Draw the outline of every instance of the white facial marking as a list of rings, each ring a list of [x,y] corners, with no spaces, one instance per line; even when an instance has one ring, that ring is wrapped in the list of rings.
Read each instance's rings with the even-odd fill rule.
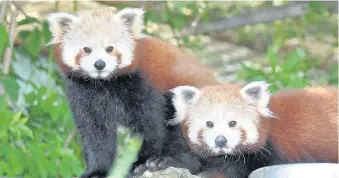
[[[117,68],[117,61],[116,57],[107,53],[104,48],[101,48],[97,49],[93,49],[91,53],[87,56],[81,58],[79,62],[81,68],[87,72],[92,78],[106,78],[112,72]],[[101,70],[96,69],[94,65],[98,60],[101,60],[105,62],[105,68],[104,68]]]
[[[133,60],[133,47],[131,46],[126,46],[118,44],[116,44],[115,47],[119,52],[120,53],[122,54],[121,62],[118,67],[119,68],[123,68],[127,67],[131,65]]]

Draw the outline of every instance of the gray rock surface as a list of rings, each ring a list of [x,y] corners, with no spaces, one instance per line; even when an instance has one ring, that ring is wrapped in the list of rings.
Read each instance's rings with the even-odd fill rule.
[[[142,176],[136,177],[139,178],[201,178],[197,176],[191,174],[188,170],[179,168],[170,167],[164,170],[153,172],[146,171]]]

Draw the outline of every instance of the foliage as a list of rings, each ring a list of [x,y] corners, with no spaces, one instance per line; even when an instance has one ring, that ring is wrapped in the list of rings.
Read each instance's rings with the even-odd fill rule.
[[[0,113],[1,121],[0,137],[1,141],[0,154],[1,159],[0,164],[0,175],[10,176],[39,177],[54,177],[57,175],[61,177],[71,177],[75,175],[79,175],[84,169],[81,157],[81,149],[78,138],[74,139],[69,137],[74,137],[74,127],[70,110],[66,99],[62,90],[63,86],[56,82],[62,78],[55,66],[51,54],[49,60],[41,58],[39,54],[43,46],[52,38],[46,21],[40,21],[32,17],[28,17],[18,22],[17,25],[22,26],[33,24],[38,25],[31,30],[24,30],[19,32],[19,36],[26,42],[22,45],[14,50],[14,56],[12,60],[12,69],[8,75],[1,74],[1,78],[0,83],[6,94],[0,97],[1,101]],[[5,36],[8,40],[8,34],[5,30],[0,30],[1,36]],[[1,44],[8,44],[8,42],[1,42]],[[51,48],[46,48],[50,52]]]
[[[72,117],[65,94],[62,76],[55,64],[51,47],[45,46],[51,38],[47,22],[29,16],[16,23],[18,27],[28,27],[18,31],[18,36],[24,43],[14,49],[11,68],[9,74],[0,73],[0,123],[0,176],[33,178],[38,177],[70,177],[79,175],[85,169],[79,136],[74,127]],[[268,65],[267,71],[255,65],[265,66],[259,63],[243,65],[243,69],[239,71],[238,77],[249,81],[263,79],[273,84],[271,89],[276,90],[283,87],[302,87],[311,83],[306,75],[313,67],[317,66],[318,62],[310,63],[309,52],[302,48],[297,48],[293,51],[288,53],[280,52],[285,41],[290,38],[302,39],[309,33],[320,26],[329,29],[336,37],[337,24],[332,22],[338,18],[333,18],[322,4],[310,2],[310,12],[303,18],[282,20],[266,25],[261,24],[251,27],[246,27],[234,30],[242,38],[239,40],[255,40],[258,32],[264,29],[273,41],[269,45],[264,63]],[[269,2],[252,2],[222,3],[198,1],[182,2],[173,2],[167,1],[163,12],[148,9],[145,15],[145,23],[149,26],[153,24],[168,24],[176,40],[177,44],[202,50],[203,44],[198,36],[191,36],[177,37],[177,33],[181,31],[184,27],[193,22],[198,24],[208,22],[210,17],[218,15],[228,17],[255,7],[261,7],[273,4]],[[111,177],[118,177],[125,175],[131,164],[135,159],[138,150],[141,144],[141,138],[130,135],[127,130],[119,130],[119,154],[117,160],[111,171]],[[9,44],[8,27],[0,23],[0,59],[2,63],[5,49]],[[338,84],[338,65],[331,68],[326,79],[331,84]],[[146,28],[145,32],[151,35],[161,37],[156,31]],[[73,1],[74,10],[80,10],[78,2]],[[305,33],[303,29],[309,29]]]
[[[314,59],[305,48],[299,45],[293,51],[287,52],[283,51],[288,40],[297,39],[299,43],[303,43],[306,36],[313,36],[320,40],[325,36],[332,35],[337,39],[338,37],[337,31],[338,29],[337,14],[332,14],[328,13],[328,7],[326,4],[319,2],[309,2],[306,15],[304,17],[291,19],[278,20],[269,25],[263,25],[261,24],[250,27],[246,27],[238,29],[239,41],[257,40],[257,36],[262,37],[262,35],[258,35],[258,31],[261,34],[265,34],[265,39],[268,44],[265,59],[261,62],[252,62],[248,64],[242,64],[240,69],[237,73],[238,79],[245,79],[247,82],[255,80],[265,80],[271,83],[271,87],[272,91],[277,91],[282,88],[302,88],[313,84],[310,80],[309,73],[320,67],[321,63],[325,59]],[[338,66],[337,64],[328,69],[328,76],[324,76],[325,81],[322,82],[325,84],[338,85]],[[337,42],[332,44],[334,49],[338,44]]]
[[[289,87],[296,88],[302,88],[310,84],[309,80],[305,74],[309,70],[311,65],[309,61],[306,57],[305,51],[299,48],[295,51],[285,56],[283,60],[279,60],[277,52],[273,48],[269,48],[266,56],[269,66],[267,69],[263,69],[263,66],[259,65],[254,67],[250,67],[242,63],[242,68],[245,69],[238,72],[238,77],[246,79],[248,81],[264,80],[270,83],[272,91],[276,91],[281,88],[285,88]]]

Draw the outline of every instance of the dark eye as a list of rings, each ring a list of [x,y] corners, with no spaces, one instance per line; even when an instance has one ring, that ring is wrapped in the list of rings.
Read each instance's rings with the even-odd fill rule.
[[[87,54],[91,53],[92,50],[88,47],[85,47],[83,48],[84,52],[89,53]]]
[[[206,125],[208,128],[212,128],[214,126],[213,122],[209,121],[208,122],[207,120]]]
[[[233,127],[236,126],[237,122],[235,121],[230,121],[229,123],[229,127]]]
[[[106,52],[110,53],[111,52],[112,52],[114,48],[111,46],[110,46],[106,48]]]

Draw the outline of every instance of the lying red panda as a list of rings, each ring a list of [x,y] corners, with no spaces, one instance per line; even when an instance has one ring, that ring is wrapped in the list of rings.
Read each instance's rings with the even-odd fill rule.
[[[192,151],[199,156],[203,166],[203,170],[210,170],[219,172],[228,178],[233,177],[248,177],[253,170],[265,166],[288,163],[301,163],[324,162],[338,163],[338,89],[329,87],[313,87],[288,91],[281,91],[272,95],[268,90],[267,82],[257,81],[243,86],[230,84],[210,86],[200,89],[190,86],[182,86],[174,88],[172,101],[176,111],[176,117],[169,124],[180,123],[183,134]]]

